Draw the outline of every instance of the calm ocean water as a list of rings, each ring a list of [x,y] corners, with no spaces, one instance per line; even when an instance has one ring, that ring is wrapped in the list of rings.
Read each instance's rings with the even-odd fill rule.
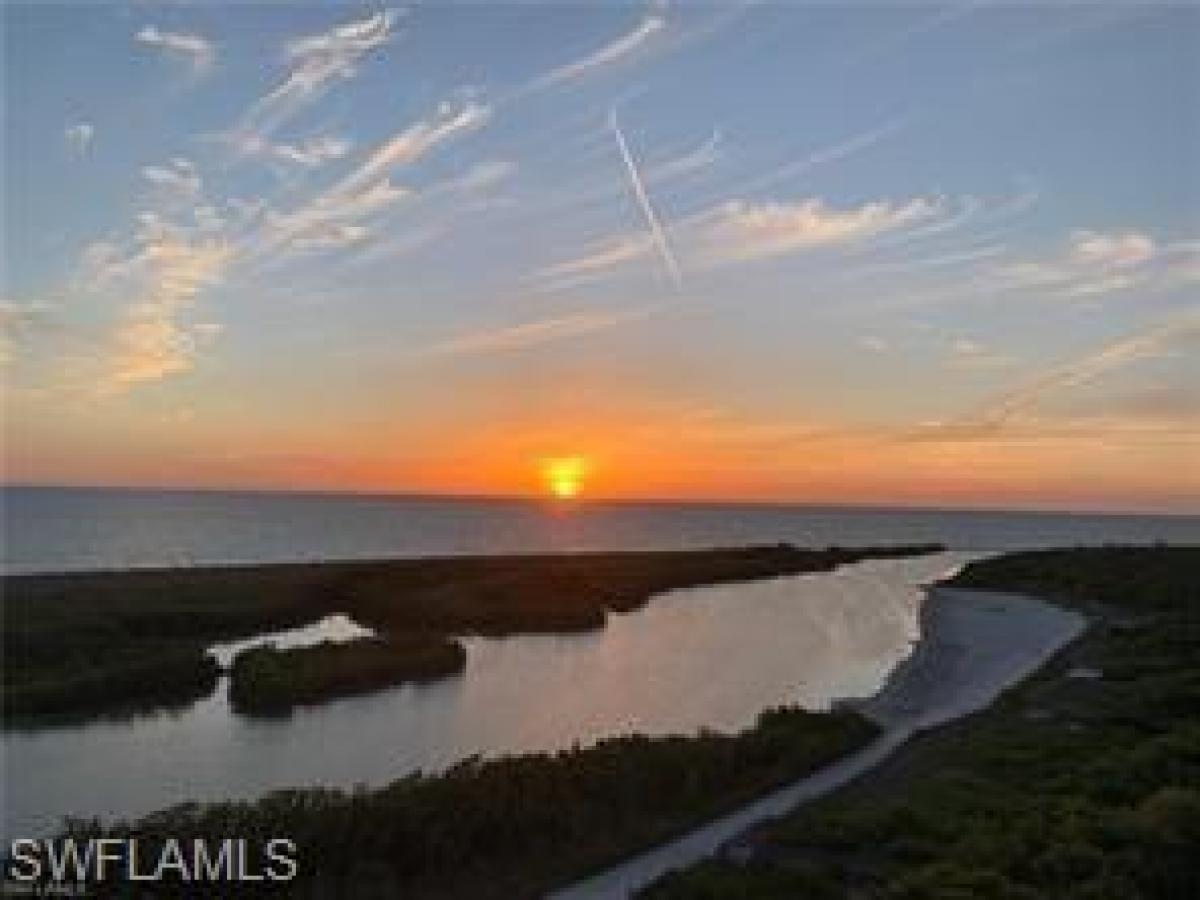
[[[162,566],[550,551],[698,547],[786,541],[805,546],[938,542],[957,550],[979,551],[1111,542],[1200,543],[1200,516],[1153,516],[661,503],[582,503],[568,508],[522,500],[452,500],[408,497],[20,487],[3,490],[3,563],[5,572],[37,572]]]

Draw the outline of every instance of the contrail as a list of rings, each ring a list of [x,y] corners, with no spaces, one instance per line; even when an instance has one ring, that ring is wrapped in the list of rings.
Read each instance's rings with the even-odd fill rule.
[[[629,175],[635,197],[647,221],[647,225],[670,277],[676,288],[682,289],[683,284],[681,270],[668,242],[665,232],[651,204],[642,179],[617,120],[616,107],[610,110],[610,123]]]

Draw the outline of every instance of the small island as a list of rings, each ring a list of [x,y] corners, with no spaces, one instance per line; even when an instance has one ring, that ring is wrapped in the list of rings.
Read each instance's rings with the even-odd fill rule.
[[[328,698],[355,694],[410,681],[424,681],[461,672],[465,665],[466,653],[460,642],[437,635],[414,634],[385,639],[368,637],[340,643],[326,641],[313,646],[281,650],[271,646],[256,647],[238,653],[230,670],[229,700],[236,711],[253,714],[275,714],[289,712],[294,706],[319,702]]]

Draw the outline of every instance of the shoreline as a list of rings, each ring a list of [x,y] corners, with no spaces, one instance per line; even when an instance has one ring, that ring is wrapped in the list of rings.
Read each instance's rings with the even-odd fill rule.
[[[874,692],[898,660],[910,652],[924,585],[958,566],[961,554],[936,554],[929,557],[865,562],[823,574],[667,592],[631,614],[610,615],[603,633],[466,639],[470,663],[463,676],[298,709],[287,720],[245,717],[231,707],[224,678],[213,695],[173,714],[14,733],[12,759],[18,771],[47,766],[64,774],[41,788],[14,784],[11,822],[35,822],[49,834],[64,815],[97,815],[107,821],[136,818],[181,802],[254,801],[273,791],[319,785],[346,791],[361,783],[376,790],[415,770],[437,775],[476,753],[486,758],[560,752],[629,734],[695,739],[705,728],[729,737],[753,726],[758,711],[792,705],[824,713],[838,697]],[[114,753],[106,781],[131,784],[128,794],[90,783],[70,790],[85,758],[106,759]],[[795,769],[767,786],[685,824],[684,831],[801,775]],[[265,728],[287,735],[287,746],[258,763],[249,749],[262,740]],[[324,751],[325,734],[356,733],[365,746]],[[666,832],[594,864],[603,867],[671,835]],[[163,747],[184,771],[176,778],[161,754],[143,751],[142,746]],[[307,635],[309,645],[359,631],[335,634],[333,629]],[[532,694],[523,686],[540,672],[548,681]],[[729,667],[719,682],[709,683],[713,662]],[[594,869],[587,866],[566,873],[560,884]],[[625,696],[633,684],[646,684],[646,690]],[[146,756],[144,768],[126,762]]]
[[[315,564],[279,564],[226,568],[189,568],[3,577],[0,582],[4,595],[4,727],[138,710],[163,708],[213,691],[217,667],[205,651],[211,643],[235,641],[269,631],[306,625],[339,612],[385,639],[414,634],[454,636],[582,632],[605,628],[608,614],[638,609],[656,595],[670,590],[824,572],[864,560],[919,556],[944,551],[940,545],[917,544],[811,550],[781,544],[707,550],[525,555]]]
[[[880,726],[884,732],[864,748],[712,822],[551,894],[553,900],[598,900],[630,896],[673,870],[685,868],[718,852],[754,826],[836,791],[878,766],[913,737],[984,709],[1005,690],[1033,673],[1085,631],[1087,621],[1082,615],[1032,596],[937,586],[929,588],[920,613],[921,631],[912,654],[895,668],[877,695],[844,703]]]

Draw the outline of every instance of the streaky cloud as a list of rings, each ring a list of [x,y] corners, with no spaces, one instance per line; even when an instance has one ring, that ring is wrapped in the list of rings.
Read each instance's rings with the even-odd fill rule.
[[[854,244],[936,218],[943,211],[939,200],[917,197],[903,202],[875,201],[856,207],[834,208],[818,197],[794,201],[749,202],[735,199],[704,210],[672,225],[681,252],[692,267],[706,269],[789,255],[800,252]],[[660,249],[652,231],[645,236],[634,234],[614,237],[580,256],[538,270],[533,276],[557,288],[596,278]]]
[[[264,258],[269,261],[275,251],[290,248],[305,250],[333,249],[364,240],[371,231],[365,222],[412,196],[411,189],[393,184],[386,176],[359,189],[349,189],[323,194],[289,212],[267,211],[262,229],[248,254],[248,258]]]
[[[989,244],[982,246],[949,251],[941,254],[903,259],[894,261],[864,264],[847,273],[847,278],[858,278],[884,274],[944,268],[963,265],[1002,256],[1008,252],[1008,247],[1003,244]]]
[[[195,74],[202,74],[211,68],[216,58],[216,48],[212,42],[198,34],[164,31],[152,25],[146,25],[135,34],[134,39],[139,43],[157,48],[167,55],[171,55],[187,63]]]
[[[292,246],[299,250],[322,250],[339,249],[361,243],[368,238],[370,231],[366,226],[352,223],[335,222],[317,224],[292,238]]]
[[[545,267],[533,273],[533,279],[543,282],[546,288],[561,288],[604,273],[631,261],[644,258],[653,247],[653,239],[647,234],[640,233],[607,240],[581,256]]]
[[[486,354],[519,350],[586,335],[645,318],[649,314],[647,309],[613,312],[581,312],[530,321],[494,329],[469,332],[435,344],[425,351],[425,356],[453,356]]]
[[[911,440],[962,441],[986,439],[996,435],[1020,416],[1036,408],[1046,395],[1095,382],[1111,372],[1143,360],[1159,357],[1181,344],[1200,346],[1200,308],[1194,308],[1146,329],[1108,343],[1082,356],[1052,367],[999,395],[968,414],[954,421],[931,424],[909,435]]]
[[[719,160],[720,153],[721,133],[715,129],[707,140],[694,149],[675,157],[644,167],[645,181],[650,184],[660,181],[666,181],[687,176],[710,167]]]
[[[709,265],[774,257],[801,250],[853,242],[931,219],[939,213],[940,206],[936,201],[918,197],[899,204],[886,201],[875,201],[856,207],[841,209],[831,207],[817,197],[795,202],[750,203],[743,201],[729,201],[713,213],[701,236],[701,260]]]
[[[1042,289],[1064,298],[1093,296],[1117,292],[1149,282],[1165,266],[1170,267],[1173,261],[1165,257],[1157,242],[1148,233],[1132,230],[1102,232],[1085,229],[1077,229],[1070,234],[1066,248],[1054,258],[1022,261],[999,268],[994,275],[1001,289]]]
[[[1129,231],[1108,233],[1086,230],[1078,230],[1072,234],[1072,260],[1079,265],[1123,269],[1139,266],[1153,258],[1157,252],[1155,241],[1149,235],[1135,231]]]
[[[272,142],[257,134],[247,133],[239,136],[239,149],[247,155],[260,157],[268,160],[305,168],[314,168],[328,162],[343,158],[351,151],[351,142],[343,138],[330,135],[315,136],[296,143]]]
[[[194,164],[185,158],[175,157],[167,166],[151,165],[142,167],[142,177],[156,187],[172,193],[185,200],[193,200],[200,195],[202,188],[202,180]]]
[[[999,424],[1037,403],[1045,395],[1051,392],[1089,383],[1114,370],[1144,359],[1160,356],[1173,346],[1180,343],[1195,344],[1200,338],[1200,308],[1178,316],[1145,330],[1110,343],[1078,359],[1056,366],[1024,385],[1006,394],[985,408],[979,418],[986,423]]]
[[[391,175],[394,170],[413,164],[440,144],[460,134],[476,129],[489,120],[490,109],[484,105],[469,101],[462,104],[442,103],[432,117],[416,121],[375,146],[358,165],[333,185],[290,212],[273,214],[268,217],[270,227],[252,251],[254,256],[268,258],[275,250],[289,246],[311,249],[334,249],[344,242],[329,239],[329,235],[354,236],[348,243],[360,243],[368,234],[361,229],[363,219],[377,214],[417,194],[412,189],[392,183]],[[482,188],[495,183],[512,171],[512,165],[501,161],[483,162],[453,182],[462,189]]]
[[[285,55],[291,67],[284,81],[253,104],[234,129],[233,142],[236,148],[248,140],[262,142],[307,104],[323,94],[332,81],[354,77],[359,62],[371,52],[385,45],[391,40],[398,13],[394,10],[386,9],[361,20],[349,22],[322,33],[296,39],[288,44]]]
[[[665,29],[666,19],[656,6],[631,30],[579,59],[556,68],[536,79],[527,89],[531,91],[542,89],[585,76],[593,71],[604,67],[632,54],[648,42],[652,37]]]
[[[417,122],[398,132],[378,146],[358,168],[344,178],[334,189],[334,193],[353,192],[394,168],[410,164],[419,159],[435,146],[459,134],[478,129],[490,119],[491,111],[488,106],[472,101],[459,104],[445,102],[440,104],[434,116]]]
[[[653,244],[634,235],[616,237],[578,257],[538,269],[529,276],[552,290],[567,287],[602,276],[607,269],[618,267],[641,257],[652,249]],[[902,129],[905,123],[903,118],[893,118],[879,126],[819,149],[770,171],[739,182],[725,189],[725,196],[734,193],[744,196],[781,181],[798,176],[820,166],[844,159],[870,147]],[[688,232],[694,237],[704,225],[710,225],[718,217],[722,204],[718,203],[673,223],[673,233]],[[719,135],[714,134],[710,142],[714,152]],[[645,174],[652,179],[655,173],[653,168]]]

